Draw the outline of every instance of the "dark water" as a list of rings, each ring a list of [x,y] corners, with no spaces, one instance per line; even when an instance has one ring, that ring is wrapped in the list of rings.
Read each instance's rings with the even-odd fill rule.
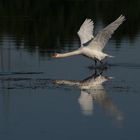
[[[131,1],[127,0],[96,0],[94,1],[80,0],[41,1],[12,1],[9,0],[0,2],[0,79],[0,139],[5,140],[23,140],[27,139],[42,140],[71,140],[100,139],[131,140],[140,140],[139,132],[140,128],[140,90],[139,86],[140,82],[140,78],[139,74],[140,70],[140,11],[139,7],[140,1],[136,0]],[[77,49],[80,44],[76,33],[83,21],[86,17],[94,19],[95,23],[95,32],[117,18],[121,14],[126,15],[127,20],[115,33],[105,49],[106,52],[116,57],[108,60],[109,68],[103,71],[102,75],[95,75],[95,70],[90,67],[94,62],[81,56],[76,56],[59,60],[49,58],[55,52],[65,52]]]

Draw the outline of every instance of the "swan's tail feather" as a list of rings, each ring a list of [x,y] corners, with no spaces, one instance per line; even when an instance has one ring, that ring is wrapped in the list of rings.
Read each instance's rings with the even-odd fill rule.
[[[106,57],[113,58],[116,56],[109,55]]]

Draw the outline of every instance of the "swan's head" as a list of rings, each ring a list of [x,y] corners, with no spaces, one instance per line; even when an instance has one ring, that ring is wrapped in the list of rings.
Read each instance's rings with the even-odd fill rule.
[[[57,53],[54,54],[50,57],[54,58],[58,58],[59,56],[59,54]]]

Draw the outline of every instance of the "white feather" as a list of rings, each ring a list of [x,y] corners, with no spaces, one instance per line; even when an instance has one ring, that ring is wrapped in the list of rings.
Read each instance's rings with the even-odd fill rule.
[[[125,16],[122,16],[122,15],[113,22],[100,31],[98,33],[94,38],[93,33],[93,27],[94,29],[93,21],[90,19],[86,19],[82,25],[81,26],[78,32],[79,37],[81,42],[81,46],[85,46],[83,44],[87,43],[86,47],[81,47],[77,50],[71,52],[60,54],[58,53],[54,55],[55,58],[59,58],[66,57],[70,56],[77,55],[81,54],[94,60],[97,60],[101,62],[104,59],[110,57],[114,57],[103,52],[103,49],[108,41],[111,37],[111,36],[118,27],[122,24],[125,19]]]
[[[93,27],[94,29],[93,21],[90,19],[86,19],[82,25],[81,26],[78,32],[77,32],[79,36],[81,43],[82,44],[86,43],[87,42],[93,38]]]
[[[125,19],[125,17],[121,15],[119,18],[118,18],[113,22],[100,31],[98,33],[93,40],[89,45],[89,46],[93,47],[93,48],[101,51],[105,46],[108,41],[111,37],[115,30],[122,24]]]

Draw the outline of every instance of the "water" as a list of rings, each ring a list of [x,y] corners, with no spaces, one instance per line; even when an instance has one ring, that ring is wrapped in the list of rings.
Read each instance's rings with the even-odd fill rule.
[[[4,3],[1,2],[2,11],[0,14],[1,24],[0,35],[0,125],[0,138],[4,140],[32,139],[36,140],[40,139],[43,140],[47,139],[52,140],[59,139],[64,140],[77,139],[81,140],[88,139],[110,139],[123,140],[140,139],[139,133],[140,125],[140,114],[139,107],[140,91],[139,87],[140,55],[140,35],[139,8],[136,8],[139,3],[139,0],[129,1],[112,1],[108,0],[86,1],[79,0],[75,1],[45,1],[34,1],[33,5],[30,1],[17,3],[8,1]],[[126,15],[127,20],[115,33],[104,51],[116,57],[108,60],[109,68],[103,71],[102,75],[95,75],[95,71],[92,66],[94,62],[82,56],[76,56],[63,59],[53,59],[49,56],[55,52],[65,52],[77,49],[80,44],[76,33],[84,19],[87,17],[95,19],[95,32],[96,32],[119,16],[122,13]],[[99,82],[97,87],[95,81]]]

